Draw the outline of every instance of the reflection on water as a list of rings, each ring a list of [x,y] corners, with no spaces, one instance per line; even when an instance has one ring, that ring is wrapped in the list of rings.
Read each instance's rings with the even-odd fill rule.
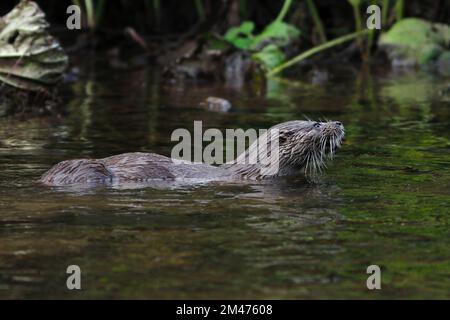
[[[0,120],[0,297],[65,298],[425,298],[448,298],[449,255],[448,216],[450,180],[450,133],[449,96],[444,92],[450,80],[420,73],[390,74],[338,70],[327,75],[325,80],[313,85],[300,78],[287,80],[274,79],[263,85],[251,84],[239,90],[208,84],[167,84],[154,70],[111,71],[99,68],[82,70],[79,81],[67,85],[62,115],[27,118],[12,116]],[[55,162],[75,157],[103,157],[127,151],[150,151],[170,155],[170,133],[178,127],[192,128],[194,120],[204,120],[204,127],[231,128],[266,128],[278,122],[305,117],[340,120],[346,125],[347,134],[343,148],[319,183],[310,186],[297,177],[274,182],[220,183],[139,188],[104,188],[88,189],[48,188],[35,184],[35,180]],[[65,289],[66,267],[72,264],[80,265],[82,272],[82,292],[72,292]],[[366,267],[376,263],[382,267],[382,291],[373,293],[366,289]],[[228,114],[207,110],[199,103],[209,96],[224,97],[234,105]]]

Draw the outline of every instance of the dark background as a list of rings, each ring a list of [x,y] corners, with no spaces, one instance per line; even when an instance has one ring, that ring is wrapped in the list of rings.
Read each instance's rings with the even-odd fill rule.
[[[141,33],[147,35],[165,35],[185,32],[199,21],[199,16],[195,4],[195,0],[177,1],[163,1],[141,0],[131,1],[105,0],[104,7],[98,27],[111,30],[120,30],[126,27],[131,26]],[[265,0],[231,0],[227,1],[213,0],[203,0],[202,3],[207,27],[216,27],[220,33],[243,20],[252,20],[260,30],[275,18],[283,5],[283,1]],[[354,30],[354,17],[353,10],[349,2],[345,0],[314,0],[328,36],[344,34]],[[414,16],[437,22],[448,22],[450,18],[450,0],[407,0],[405,4],[404,17]],[[49,21],[56,26],[64,26],[67,18],[66,8],[74,2],[65,0],[36,0],[46,14]],[[306,38],[313,25],[305,1],[294,1],[287,16],[287,20],[301,29]],[[17,4],[19,0],[1,0],[0,5],[0,14],[4,15]],[[361,6],[364,10],[371,1],[363,1]],[[154,6],[156,2],[160,4],[160,9],[156,11]],[[395,1],[390,0],[390,6],[394,5]],[[84,1],[79,2],[84,6]],[[375,3],[381,4],[380,0]],[[99,2],[94,0],[94,4]]]

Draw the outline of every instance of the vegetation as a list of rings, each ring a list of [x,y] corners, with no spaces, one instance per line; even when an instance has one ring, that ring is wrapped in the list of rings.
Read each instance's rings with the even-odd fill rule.
[[[95,4],[93,0],[84,0],[84,7],[79,0],[72,0],[74,4],[79,6],[86,13],[87,19],[87,25],[91,30],[95,30],[97,26],[98,25],[99,25],[102,17],[105,4],[105,0],[97,0]]]
[[[256,64],[269,76],[280,72],[316,54],[335,47],[341,47],[350,41],[356,41],[356,56],[362,61],[370,61],[371,53],[377,48],[376,41],[380,35],[404,18],[412,15],[422,19],[411,20],[414,25],[409,29],[422,26],[420,21],[434,22],[445,22],[449,20],[448,3],[444,4],[444,10],[439,9],[439,4],[430,0],[410,0],[406,6],[404,0],[350,0],[338,2],[326,0],[286,0],[274,1],[230,0],[226,1],[194,0],[179,2],[163,2],[159,0],[135,1],[132,5],[128,2],[110,2],[103,0],[71,0],[69,1],[44,1],[39,3],[53,27],[66,23],[65,7],[70,4],[77,4],[82,10],[83,30],[89,30],[95,46],[109,46],[108,41],[123,43],[123,39],[117,40],[125,35],[140,47],[147,51],[149,57],[158,60],[162,55],[165,66],[173,64],[187,57],[202,60],[201,55],[196,56],[202,49],[205,39],[221,41],[221,55],[229,54],[228,47],[247,53]],[[381,6],[382,30],[367,30],[365,23],[367,17],[366,8],[373,4]],[[420,62],[434,60],[435,50],[424,57],[415,59]],[[164,59],[168,52],[175,51],[175,58],[171,60]],[[10,10],[9,3],[1,3],[0,10]],[[440,50],[446,53],[446,43]],[[202,74],[200,70],[191,74]],[[186,44],[190,47],[183,51]]]
[[[265,27],[262,32],[256,35],[253,34],[255,26],[253,22],[249,21],[244,21],[240,26],[230,28],[223,37],[237,48],[253,52],[253,59],[261,63],[268,71],[285,61],[286,57],[282,50],[282,48],[290,44],[300,36],[300,30],[294,26],[283,21],[291,5],[292,0],[285,0],[284,4],[279,14],[276,19]]]
[[[215,34],[222,35],[224,40],[230,43],[237,49],[249,52],[253,60],[260,64],[268,74],[274,74],[314,54],[352,40],[356,40],[361,59],[368,60],[374,48],[374,43],[378,36],[376,30],[366,31],[365,23],[367,6],[374,4],[381,6],[383,31],[396,22],[404,18],[405,14],[420,15],[429,20],[448,21],[448,14],[441,14],[446,10],[436,10],[435,1],[409,1],[406,8],[404,0],[349,0],[338,3],[324,0],[290,0],[270,1],[233,0],[225,1],[223,6],[214,1],[204,0],[191,0],[180,6],[179,11],[174,8],[174,4],[168,4],[159,0],[146,0],[142,27],[132,25],[140,34],[157,32],[163,34],[167,31],[175,31],[174,23],[184,24],[189,20],[192,27],[202,22],[206,27],[193,30],[198,33],[203,33],[209,29]],[[99,0],[72,0],[86,12],[86,26],[93,31],[102,26],[109,28],[110,21],[101,22],[105,15],[110,16],[111,12],[125,9],[132,17],[136,15],[140,5],[129,6],[122,8],[118,5]],[[334,17],[327,12],[330,6],[347,21],[344,27],[338,28]],[[429,7],[433,15],[422,9],[425,5]],[[294,51],[298,52],[298,56],[292,57]],[[263,12],[264,5],[270,12]],[[180,15],[181,11],[186,16],[182,19]],[[272,14],[278,9],[275,19]],[[264,19],[258,18],[264,15]]]

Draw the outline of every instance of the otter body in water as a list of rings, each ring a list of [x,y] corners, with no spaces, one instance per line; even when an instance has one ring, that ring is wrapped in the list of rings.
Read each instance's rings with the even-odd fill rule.
[[[44,184],[55,186],[77,184],[113,184],[131,182],[142,182],[160,180],[200,180],[261,179],[292,174],[302,172],[306,175],[312,175],[322,170],[327,159],[331,158],[340,145],[344,136],[344,126],[339,122],[289,121],[271,127],[269,132],[273,129],[277,129],[277,134],[270,139],[262,141],[261,137],[250,146],[243,155],[234,161],[220,166],[214,166],[206,164],[178,162],[164,156],[152,153],[125,153],[101,159],[81,159],[69,160],[58,163],[43,175],[39,181]],[[278,139],[277,172],[268,174],[267,166],[274,164],[258,162],[254,163],[240,162],[236,160],[247,158],[257,144],[272,144],[274,138]]]

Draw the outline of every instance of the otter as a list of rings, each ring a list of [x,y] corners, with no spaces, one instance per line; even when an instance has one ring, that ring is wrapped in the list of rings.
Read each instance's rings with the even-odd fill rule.
[[[336,151],[341,145],[345,132],[344,126],[338,121],[329,121],[319,122],[308,120],[294,120],[275,125],[268,130],[276,129],[277,134],[263,141],[259,138],[241,155],[234,161],[217,166],[200,163],[190,163],[175,161],[168,157],[153,153],[126,153],[100,159],[79,159],[63,161],[55,165],[40,178],[39,182],[51,186],[58,186],[76,184],[89,184],[102,185],[161,180],[217,180],[244,179],[257,180],[302,173],[307,177],[319,174],[326,165],[326,161],[332,158]],[[268,167],[274,163],[249,163],[236,160],[249,157],[257,144],[265,143],[269,144],[274,143],[274,139],[278,139],[277,171],[272,171]]]

